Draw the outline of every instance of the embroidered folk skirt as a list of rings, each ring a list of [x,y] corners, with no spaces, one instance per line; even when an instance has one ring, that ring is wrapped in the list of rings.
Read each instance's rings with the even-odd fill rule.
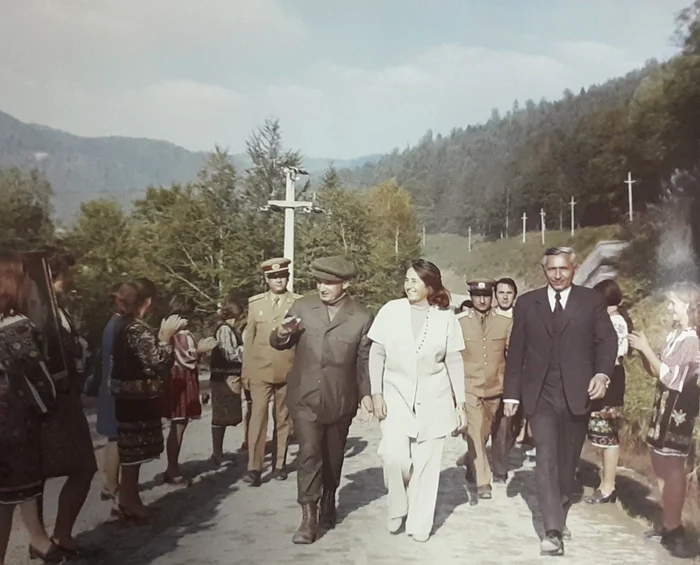
[[[84,411],[78,389],[71,388],[68,392],[62,392],[57,395],[55,406],[41,422],[41,433],[42,465],[44,478],[66,477],[78,474],[94,474],[97,470],[97,466],[90,429]]]
[[[137,399],[115,398],[115,412],[117,423],[117,440],[120,459],[122,465],[139,465],[158,458],[163,451],[164,445],[161,417],[163,399],[159,397],[145,399]]]
[[[600,410],[592,412],[589,419],[588,430],[588,439],[594,446],[602,448],[620,446],[619,433],[620,416],[618,408],[612,407],[606,407]]]
[[[17,397],[10,389],[5,377],[0,377],[0,504],[16,504],[36,498],[43,492],[43,480],[41,462],[41,429],[40,416]]]
[[[243,420],[242,411],[242,401],[240,391],[240,386],[238,386],[239,392],[237,393],[224,381],[210,381],[210,385],[212,402],[212,426],[221,427],[238,425]],[[239,382],[241,377],[236,377]]]
[[[171,370],[170,377],[166,382],[163,398],[163,416],[168,419],[173,420],[195,419],[201,417],[202,411],[199,386],[198,374],[197,370],[188,369],[176,364]]]
[[[693,432],[700,405],[700,391],[695,380],[689,379],[681,392],[670,389],[658,381],[651,419],[646,441],[658,454],[675,456],[684,456],[689,453],[693,438]]]

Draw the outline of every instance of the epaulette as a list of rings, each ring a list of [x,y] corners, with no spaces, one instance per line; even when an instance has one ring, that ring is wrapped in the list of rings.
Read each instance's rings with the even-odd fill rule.
[[[295,293],[292,293],[292,295],[295,300],[303,297],[303,295]]]
[[[248,301],[250,303],[256,301],[265,297],[266,293],[260,293],[249,298]]]
[[[457,314],[457,319],[460,319],[464,317],[469,317],[470,319],[473,315],[473,313],[471,310],[467,310],[467,311]]]

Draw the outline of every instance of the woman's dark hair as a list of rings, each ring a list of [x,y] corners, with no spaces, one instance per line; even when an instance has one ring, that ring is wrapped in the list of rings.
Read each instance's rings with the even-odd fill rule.
[[[424,259],[420,259],[410,264],[410,267],[415,271],[418,276],[429,289],[428,302],[430,305],[434,305],[441,309],[445,309],[449,308],[450,302],[450,295],[443,285],[439,268],[433,263]]]
[[[604,296],[607,306],[618,306],[621,304],[623,296],[620,287],[613,279],[607,279],[596,284],[593,288]]]
[[[133,281],[127,282],[122,284],[117,292],[115,302],[115,311],[122,315],[136,315],[150,297],[153,304],[157,298],[157,287],[152,281],[146,278],[140,278]]]
[[[25,278],[24,265],[21,256],[12,252],[2,251],[0,254],[0,315],[6,316],[12,313],[20,313],[24,311],[25,303]]]
[[[239,301],[235,299],[229,299],[222,306],[219,311],[219,316],[221,320],[239,319],[243,312],[243,308]]]
[[[473,303],[471,300],[467,299],[461,303],[459,307],[460,311],[465,308],[468,309],[472,308],[473,307]]]
[[[52,279],[55,280],[65,275],[76,263],[74,255],[67,251],[53,246],[44,246],[41,250],[45,255]]]
[[[593,289],[599,292],[604,296],[607,307],[616,306],[618,312],[626,322],[630,332],[634,330],[634,326],[632,321],[626,308],[622,306],[623,296],[621,289],[614,279],[607,279],[600,282],[593,287]]]
[[[118,283],[113,285],[110,288],[108,295],[108,305],[110,310],[117,313],[117,302],[119,290],[123,283]]]
[[[174,295],[169,302],[169,315],[177,315],[185,318],[192,315],[195,311],[196,305],[195,301],[191,297],[184,295]]]

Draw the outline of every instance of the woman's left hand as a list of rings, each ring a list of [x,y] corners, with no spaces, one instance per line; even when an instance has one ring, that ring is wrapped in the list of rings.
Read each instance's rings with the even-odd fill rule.
[[[641,351],[650,350],[649,340],[643,332],[631,332],[628,338],[630,347],[636,350]]]

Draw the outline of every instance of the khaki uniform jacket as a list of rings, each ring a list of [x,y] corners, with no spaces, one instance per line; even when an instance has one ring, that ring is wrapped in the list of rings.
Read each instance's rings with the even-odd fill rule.
[[[327,309],[317,294],[304,297],[294,303],[288,314],[301,319],[300,331],[280,341],[275,329],[268,334],[269,344],[278,349],[294,349],[296,353],[293,366],[288,379],[287,404],[293,417],[299,417],[324,424],[330,424],[353,418],[357,412],[359,399],[370,394],[369,367],[369,352],[371,343],[367,335],[373,320],[372,314],[364,307],[350,297],[346,297],[332,321],[330,321]]]
[[[253,296],[249,300],[249,309],[247,323],[243,337],[244,345],[243,350],[242,381],[261,382],[276,384],[284,383],[293,363],[294,351],[279,351],[271,347],[269,341],[270,331],[282,323],[292,305],[300,295],[289,292],[279,295],[275,295],[270,291]],[[279,302],[277,308],[273,310],[273,300],[275,296],[279,296]]]
[[[461,327],[465,343],[465,348],[462,352],[464,363],[466,386],[466,392],[481,398],[491,398],[502,394],[505,369],[506,353],[510,338],[513,323],[512,319],[497,314],[495,310],[489,311],[486,315],[486,320],[483,327],[480,321],[480,315],[476,310],[471,309],[457,316]]]

